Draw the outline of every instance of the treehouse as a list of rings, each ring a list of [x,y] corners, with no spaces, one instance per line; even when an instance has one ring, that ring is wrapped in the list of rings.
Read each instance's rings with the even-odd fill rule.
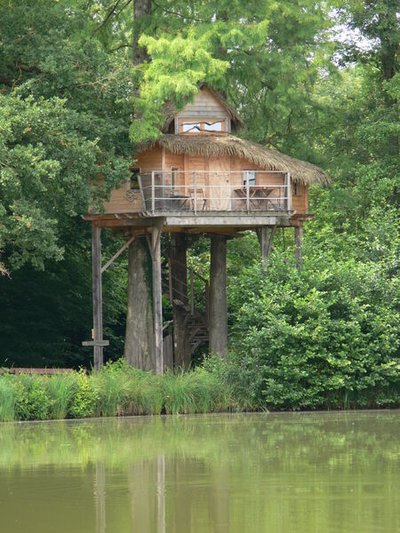
[[[95,305],[93,345],[97,351],[97,360],[101,360],[104,342],[102,338],[101,297],[100,232],[101,227],[125,231],[128,236],[126,247],[145,237],[148,242],[152,265],[152,320],[147,320],[147,332],[143,324],[139,324],[148,311],[136,301],[140,296],[140,287],[130,287],[134,311],[127,324],[127,342],[136,353],[131,358],[125,346],[126,357],[143,368],[153,368],[162,373],[164,366],[188,365],[193,351],[202,342],[209,341],[209,351],[224,354],[227,349],[226,261],[226,240],[245,230],[256,230],[260,237],[262,258],[266,258],[271,247],[274,230],[278,227],[293,227],[299,254],[303,224],[308,218],[308,186],[313,183],[327,184],[329,178],[319,167],[232,135],[243,125],[239,115],[221,96],[206,85],[202,85],[193,100],[180,111],[171,114],[166,121],[164,134],[156,141],[148,143],[141,147],[131,168],[131,179],[112,192],[101,213],[92,213],[84,217],[93,224],[93,264]],[[211,240],[210,282],[204,279],[205,316],[199,317],[194,308],[192,290],[195,273],[187,271],[186,250],[198,234],[209,235]],[[162,232],[169,234],[168,270],[169,280],[168,294],[173,310],[172,327],[165,333],[162,314],[163,277],[161,264],[160,237]],[[133,272],[129,284],[136,283]],[[138,268],[138,262],[132,258],[131,263]]]

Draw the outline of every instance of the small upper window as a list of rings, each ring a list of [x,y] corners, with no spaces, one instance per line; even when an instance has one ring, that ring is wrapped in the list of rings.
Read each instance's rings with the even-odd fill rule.
[[[219,132],[223,131],[223,125],[224,121],[220,120],[216,121],[182,122],[182,131],[187,133],[208,132]]]
[[[256,171],[252,170],[244,170],[243,173],[243,185],[247,186],[247,184],[250,186],[254,186],[256,183]]]
[[[185,132],[200,132],[201,130],[201,123],[199,122],[195,123],[183,123],[182,128],[184,133]]]
[[[222,121],[216,121],[214,122],[205,122],[203,123],[204,127],[204,131],[211,132],[215,132],[222,131]]]

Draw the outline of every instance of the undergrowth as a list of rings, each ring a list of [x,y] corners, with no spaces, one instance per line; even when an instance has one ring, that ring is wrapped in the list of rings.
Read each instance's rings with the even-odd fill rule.
[[[0,376],[0,421],[53,419],[121,416],[200,413],[244,410],[248,406],[235,397],[234,390],[222,376],[211,367],[200,367],[188,372],[179,371],[175,372],[168,371],[162,376],[132,368],[122,360],[116,363],[108,364],[99,372],[88,373],[82,370],[60,375],[16,375],[4,374]]]

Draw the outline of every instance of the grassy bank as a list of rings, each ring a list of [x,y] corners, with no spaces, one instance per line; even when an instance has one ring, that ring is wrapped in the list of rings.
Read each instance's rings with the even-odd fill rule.
[[[265,378],[266,366],[250,366],[233,354],[226,360],[216,357],[210,357],[202,365],[189,372],[168,372],[160,376],[132,368],[122,361],[107,365],[98,373],[88,373],[84,370],[58,375],[0,374],[0,421],[103,417],[138,415],[183,414],[271,410],[315,410],[398,407],[400,403],[399,390],[389,379],[383,384],[372,383],[357,390],[355,379],[346,386],[333,387],[331,381],[322,382],[319,389],[293,379],[276,381]],[[308,369],[310,375],[314,370],[311,364]]]
[[[199,368],[187,373],[168,373],[159,376],[132,368],[121,361],[107,366],[100,372],[87,374],[84,370],[62,375],[45,376],[35,375],[9,375],[5,374],[0,376],[0,421],[25,420],[36,420],[109,416],[177,414],[236,411],[251,409],[251,403],[244,399],[241,402],[234,388],[218,377],[217,373],[205,368]]]

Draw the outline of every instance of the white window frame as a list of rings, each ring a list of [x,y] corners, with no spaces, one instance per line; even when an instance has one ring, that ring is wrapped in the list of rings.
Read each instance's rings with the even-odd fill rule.
[[[209,132],[222,132],[223,130],[223,122],[225,122],[222,118],[221,120],[217,120],[210,122],[206,121],[202,122],[203,127],[202,131]]]
[[[243,170],[242,174],[243,184],[246,188],[248,183],[249,187],[257,185],[256,184],[256,171],[254,170]]]
[[[182,125],[182,132],[185,133],[196,133],[201,132],[201,122],[183,122]]]

